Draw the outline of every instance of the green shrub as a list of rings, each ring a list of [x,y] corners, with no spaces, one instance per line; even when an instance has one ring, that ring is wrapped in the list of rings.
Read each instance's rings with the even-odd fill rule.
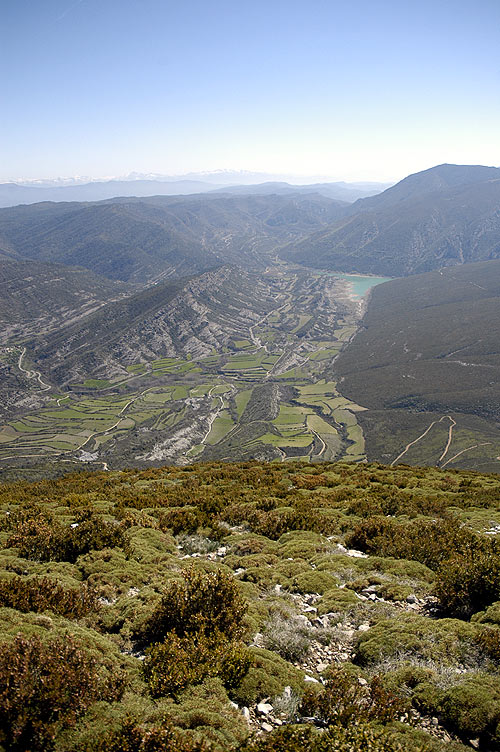
[[[161,641],[169,632],[174,631],[180,637],[197,634],[209,635],[217,632],[225,635],[228,640],[240,637],[243,631],[243,619],[246,609],[246,605],[239,593],[236,582],[233,577],[220,570],[208,572],[192,568],[184,572],[182,581],[175,580],[169,584],[158,605],[151,616],[138,632],[139,639],[148,644]]]
[[[386,600],[393,601],[404,601],[409,595],[413,593],[413,588],[409,586],[396,583],[383,583],[376,593]]]
[[[253,659],[253,663],[240,685],[232,694],[233,699],[239,704],[249,706],[266,697],[274,697],[282,694],[285,687],[289,685],[297,695],[302,695],[303,689],[303,673],[275,653],[261,648],[249,648]]]
[[[478,674],[471,677],[466,678],[464,682],[447,690],[441,701],[440,714],[444,723],[460,735],[468,738],[480,736],[483,746],[492,745],[494,739],[500,741],[499,727],[500,721],[500,681],[497,677],[489,676],[485,674]]]
[[[326,591],[319,601],[317,601],[316,605],[318,609],[318,614],[321,615],[332,612],[341,612],[346,611],[360,604],[360,600],[358,599],[353,591],[346,588],[337,588]]]
[[[292,589],[300,593],[312,593],[323,594],[337,585],[337,579],[327,572],[314,570],[296,575],[292,580]]]
[[[404,523],[394,519],[385,517],[373,517],[362,521],[346,539],[346,545],[374,555],[418,561],[433,570],[437,570],[444,561],[458,552],[472,550],[479,544],[481,537],[463,527],[457,519],[440,519],[436,520],[418,519],[409,523]]]
[[[53,560],[75,562],[79,556],[93,550],[100,550],[106,548],[123,547],[127,544],[123,528],[114,522],[105,521],[102,516],[85,507],[77,513],[74,525],[64,526],[45,512],[31,510],[32,516],[23,519],[16,532],[11,535],[7,542],[7,547],[17,547],[21,556],[38,561],[48,561]]]
[[[413,744],[403,739],[399,740],[388,731],[378,728],[366,723],[361,723],[345,728],[339,725],[332,726],[325,731],[320,732],[310,726],[304,725],[289,725],[278,729],[263,737],[259,738],[240,748],[239,752],[411,752],[431,752],[432,748],[424,743]]]
[[[15,640],[0,645],[0,743],[12,752],[41,751],[52,749],[56,734],[61,728],[74,724],[77,718],[96,700],[103,699],[110,701],[119,699],[124,688],[121,675],[116,676],[113,681],[102,681],[96,661],[69,636],[64,639],[57,638],[44,642],[36,636],[27,638],[19,634]]]
[[[123,722],[119,729],[98,739],[93,740],[90,747],[86,746],[77,748],[79,752],[209,752],[209,748],[205,743],[192,740],[173,726],[169,720],[164,721],[160,726],[150,726],[143,724],[138,720],[128,716]]]
[[[403,515],[413,517],[420,515],[445,517],[447,513],[447,505],[445,499],[434,496],[427,496],[389,491],[381,491],[377,495],[373,494],[352,500],[348,508],[348,514],[366,518],[376,515],[391,516]]]
[[[239,745],[248,738],[249,732],[248,724],[241,712],[230,704],[226,690],[219,678],[207,678],[203,683],[192,686],[182,693],[177,703],[172,699],[157,701],[162,708],[162,713],[172,720],[173,724],[187,733],[194,739],[203,739],[214,752],[226,752],[237,749]]]
[[[492,628],[486,627],[478,632],[474,638],[476,643],[482,652],[496,664],[500,664],[500,628]]]
[[[399,693],[411,698],[413,705],[419,710],[429,715],[437,715],[443,692],[435,683],[438,678],[436,671],[429,667],[403,662],[395,669],[384,674],[384,686],[388,689]]]
[[[9,607],[25,613],[30,612],[42,612],[48,610],[71,619],[79,618],[99,609],[100,605],[95,590],[85,584],[77,589],[64,588],[55,581],[46,577],[40,578],[28,578],[16,576],[9,579],[0,580],[0,607]]]
[[[191,506],[178,507],[166,510],[162,510],[158,517],[161,530],[171,530],[173,535],[194,533],[199,527],[203,525],[205,521],[205,517],[198,508]]]
[[[456,666],[466,660],[478,628],[474,625],[455,619],[432,620],[421,615],[403,612],[394,617],[381,620],[357,638],[355,661],[358,665],[369,666],[384,662],[423,661],[432,661],[445,666]]]
[[[163,642],[155,645],[148,650],[143,666],[143,671],[152,697],[176,696],[190,685],[201,683],[205,678],[219,676],[227,690],[237,689],[252,664],[251,654],[242,644],[229,641],[218,632],[208,637],[202,633],[192,636],[179,637],[173,630],[167,636]]]
[[[489,542],[477,545],[444,561],[439,568],[434,588],[434,593],[437,597],[444,613],[459,618],[468,619],[475,613],[486,608],[500,598],[500,550]]]
[[[385,689],[377,677],[365,686],[361,686],[355,677],[342,670],[329,672],[329,677],[323,688],[319,691],[315,688],[305,690],[300,709],[301,715],[318,717],[329,725],[333,723],[347,726],[354,723],[375,721],[386,723],[398,719],[408,708],[407,703],[401,698]]]

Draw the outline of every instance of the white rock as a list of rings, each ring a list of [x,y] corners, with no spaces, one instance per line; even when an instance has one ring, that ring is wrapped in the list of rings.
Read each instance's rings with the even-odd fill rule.
[[[305,675],[304,677],[304,681],[306,682],[319,683],[319,681],[311,676]]]
[[[249,708],[247,707],[243,707],[242,709],[242,713],[245,719],[249,722],[250,722],[250,717],[251,719]]]
[[[358,626],[358,631],[363,632],[365,632],[369,630],[370,629],[370,625],[368,624],[362,624]]]
[[[273,709],[272,705],[268,703],[260,702],[262,703],[257,704],[256,709],[259,714],[264,715],[269,715]]]
[[[262,722],[261,725],[262,730],[266,732],[270,732],[273,730],[273,726],[270,724],[266,722]]]
[[[317,673],[321,673],[327,669],[329,664],[327,663],[322,662],[317,664],[316,669],[319,672]]]
[[[367,680],[361,677],[359,677],[358,680],[359,685],[364,686],[366,686],[368,684]]]

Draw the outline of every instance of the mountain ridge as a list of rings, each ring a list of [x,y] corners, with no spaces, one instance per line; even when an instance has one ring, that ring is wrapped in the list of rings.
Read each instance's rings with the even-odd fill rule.
[[[301,240],[294,241],[280,250],[280,255],[287,260],[320,268],[397,276],[420,273],[444,266],[498,258],[500,254],[500,169],[476,167],[453,170],[439,167],[406,179],[375,197],[361,200],[347,209],[343,218]],[[454,186],[436,189],[435,176],[439,180],[442,173],[454,175]],[[488,180],[481,179],[487,173]]]
[[[184,276],[206,270],[224,263],[236,263],[249,268],[265,268],[274,249],[294,238],[306,236],[313,230],[342,215],[345,206],[334,200],[313,194],[285,196],[236,196],[216,195],[212,194],[186,197],[168,196],[117,199],[87,203],[46,203],[0,209],[0,254],[82,266],[109,278],[128,282],[147,283],[164,276]]]

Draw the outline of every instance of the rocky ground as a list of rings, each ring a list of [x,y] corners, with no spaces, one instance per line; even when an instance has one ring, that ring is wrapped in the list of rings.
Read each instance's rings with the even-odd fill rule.
[[[324,684],[332,667],[340,667],[353,659],[355,655],[355,642],[360,633],[370,631],[370,622],[345,619],[339,621],[339,613],[327,613],[320,616],[315,604],[321,596],[317,593],[301,594],[292,592],[291,597],[300,621],[309,633],[309,650],[302,660],[293,662],[295,667],[303,671],[305,682]],[[239,708],[253,732],[258,734],[267,733],[284,724],[302,722],[322,726],[320,719],[301,717],[298,711],[298,698],[294,697],[292,688],[287,686],[280,698],[267,697],[254,706]],[[378,586],[371,585],[356,593],[358,600],[386,604],[389,609],[397,608],[401,610],[415,612],[431,617],[436,599],[431,596],[420,598],[411,593],[404,601],[389,601],[377,595]],[[442,727],[437,717],[426,716],[412,709],[400,717],[401,722],[420,728],[443,742],[462,741]],[[200,558],[212,561],[223,562],[228,550],[227,546],[222,546],[212,552],[185,554],[184,559]],[[362,552],[346,548],[338,544],[339,553],[355,558],[367,557]],[[264,634],[256,633],[251,644],[256,647],[265,647]],[[473,739],[468,741],[473,748],[479,747],[479,740]],[[361,686],[366,686],[369,681],[359,676],[358,681]],[[275,585],[275,593],[281,594],[281,585]],[[244,569],[235,571],[235,576],[242,576]]]

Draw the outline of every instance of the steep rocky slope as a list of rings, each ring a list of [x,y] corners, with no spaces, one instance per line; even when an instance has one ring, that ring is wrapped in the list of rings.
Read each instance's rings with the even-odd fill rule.
[[[327,269],[398,276],[420,273],[445,266],[451,266],[500,257],[500,171],[493,168],[471,167],[455,173],[451,165],[449,170],[437,168],[411,177],[375,197],[358,201],[347,210],[348,216],[302,240],[293,242],[279,252],[284,258],[298,263]]]
[[[48,264],[30,260],[17,260],[0,256],[0,345],[12,338],[24,337],[49,331],[82,318],[98,308],[105,303],[133,292],[133,287],[98,276],[86,270],[57,264]]]
[[[73,383],[88,376],[126,374],[126,365],[167,357],[198,357],[215,352],[221,352],[231,338],[247,337],[250,328],[274,306],[273,286],[265,283],[257,276],[227,267],[223,267],[215,271],[205,273],[186,281],[160,283],[121,301],[109,304],[84,320],[45,337],[39,337],[30,344],[35,362],[60,384]]]

